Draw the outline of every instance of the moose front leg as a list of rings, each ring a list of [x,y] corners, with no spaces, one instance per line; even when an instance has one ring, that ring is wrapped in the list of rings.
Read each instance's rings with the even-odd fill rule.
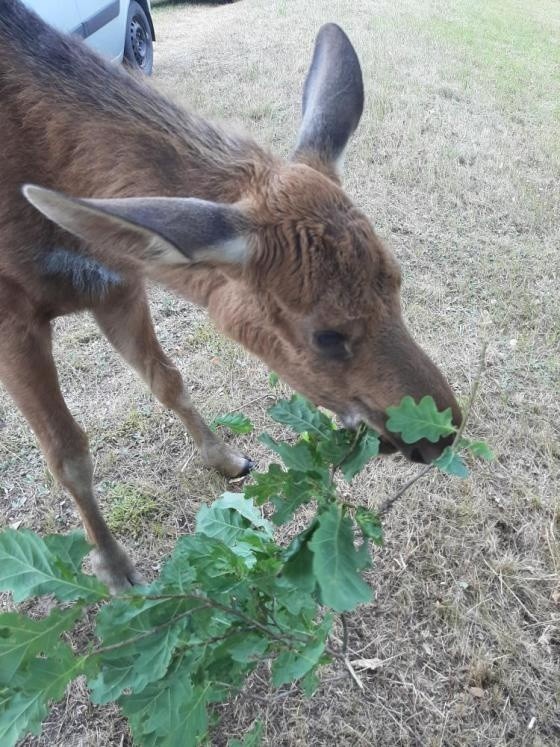
[[[94,572],[114,593],[144,581],[111,533],[105,522],[95,499],[93,484],[93,469],[86,436],[70,414],[60,390],[54,361],[52,357],[50,324],[39,323],[8,313],[0,324],[0,379],[36,434],[50,470],[54,476],[72,495],[76,503],[89,539],[95,546],[93,557]]]
[[[247,474],[253,467],[251,460],[236,450],[223,443],[210,429],[191,402],[178,369],[163,351],[156,337],[144,288],[136,284],[119,289],[112,299],[94,308],[94,315],[99,326],[113,346],[148,385],[156,398],[165,406],[174,411],[184,424],[198,448],[205,463],[228,477],[238,477]]]

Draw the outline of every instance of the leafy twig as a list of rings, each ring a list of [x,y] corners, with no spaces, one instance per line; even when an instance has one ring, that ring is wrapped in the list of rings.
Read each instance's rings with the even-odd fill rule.
[[[472,407],[477,394],[485,364],[485,360],[488,341],[484,339],[481,349],[478,366],[462,421],[457,431],[450,448],[454,450],[460,442],[471,413]],[[377,511],[378,515],[382,515],[388,512],[399,498],[416,482],[430,472],[434,468],[434,463],[427,465],[391,496],[384,501],[379,507]]]
[[[84,662],[96,663],[85,674],[91,680],[102,666],[104,676],[94,682],[98,697],[116,700],[129,689],[122,706],[136,741],[141,744],[151,726],[137,710],[139,701],[151,703],[155,694],[165,687],[177,702],[176,713],[165,711],[169,729],[181,729],[186,715],[193,715],[193,743],[206,738],[205,713],[210,704],[222,701],[263,661],[273,659],[273,683],[280,686],[314,672],[323,660],[323,651],[344,666],[339,669],[364,693],[364,683],[355,669],[365,660],[350,659],[348,613],[372,597],[362,575],[370,557],[369,541],[380,542],[383,534],[375,513],[361,507],[354,510],[341,499],[334,483],[338,469],[349,482],[376,452],[378,445],[363,424],[354,432],[331,430],[332,421],[299,397],[277,403],[271,412],[272,418],[305,435],[295,447],[268,439],[287,466],[270,468],[250,495],[263,501],[285,497],[288,502],[280,523],[285,523],[302,504],[317,497],[317,514],[286,550],[274,541],[272,531],[248,496],[230,492],[199,512],[195,539],[179,548],[157,587],[119,597],[119,604],[106,606],[97,631],[110,634],[76,657],[67,645],[61,646],[60,636],[74,625],[77,614],[55,611],[43,621],[28,621],[8,612],[8,635],[18,658],[15,684],[4,689],[10,697],[31,696],[43,705],[62,696],[63,688],[78,673],[85,672]],[[11,529],[0,534],[0,584],[22,599],[51,591],[60,602],[68,602],[68,573],[77,575],[72,593],[82,606],[93,596],[78,567],[89,547],[74,537],[55,536],[47,541],[25,535],[17,542]],[[433,399],[427,396],[417,404],[408,396],[388,414],[405,440],[436,439],[438,434],[454,434],[452,446],[446,449],[445,457],[459,462],[455,453],[466,446],[481,456],[486,444],[462,438],[482,376],[486,349],[484,345],[461,427],[453,427],[449,411],[440,414]],[[320,614],[320,604],[341,615],[342,639],[325,641],[327,619]],[[434,467],[427,465],[382,504],[378,513],[384,513],[418,480]],[[55,689],[32,674],[44,662],[37,657],[38,645],[55,675]],[[232,683],[213,682],[217,661],[227,661],[228,653],[235,663],[226,676]],[[196,584],[181,594],[183,561],[195,572]],[[178,600],[164,623],[156,600]],[[34,713],[17,725],[19,736],[36,727]],[[0,712],[0,730],[12,727],[10,710]],[[31,571],[23,578],[20,573],[22,546]],[[173,629],[174,636],[158,636],[155,649],[143,640]],[[358,550],[355,545],[356,528],[360,530],[364,541]],[[153,671],[155,650],[158,654],[163,671]],[[232,562],[236,542],[244,551]],[[139,613],[143,614],[141,631],[134,623]],[[40,644],[29,645],[29,630]],[[450,465],[442,459],[435,464],[443,469]],[[117,650],[117,660],[103,655]],[[376,660],[367,660],[370,671]],[[39,568],[32,565],[40,557]]]
[[[213,608],[237,617],[245,622],[249,627],[259,630],[270,638],[286,645],[296,641],[300,643],[308,643],[313,641],[313,637],[309,636],[305,637],[291,634],[289,636],[276,634],[265,625],[245,614],[236,608],[225,605],[212,599],[195,594],[163,594],[159,595],[145,595],[141,599],[152,600],[169,600],[178,599],[185,600],[190,599],[205,602],[202,608],[206,607]],[[130,596],[125,598],[134,599],[134,596]]]
[[[330,486],[332,487],[334,483],[335,474],[352,454],[354,450],[358,444],[362,436],[366,429],[366,425],[364,423],[360,423],[357,428],[352,442],[350,445],[348,450],[344,456],[340,459],[338,463],[332,466],[331,473]]]
[[[117,643],[97,648],[87,653],[88,657],[99,655],[125,647],[138,642],[172,625],[178,621],[200,610],[209,608],[211,605],[205,604],[182,613],[173,617],[158,625],[151,628],[136,636],[117,642]]]

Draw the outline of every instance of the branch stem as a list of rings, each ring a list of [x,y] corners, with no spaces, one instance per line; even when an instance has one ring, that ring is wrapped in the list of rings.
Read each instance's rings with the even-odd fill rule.
[[[381,504],[377,510],[377,515],[382,515],[388,512],[396,501],[415,483],[430,472],[433,468],[433,464],[427,465],[409,480],[398,490]]]
[[[282,635],[276,633],[264,624],[250,617],[236,608],[225,605],[213,599],[201,596],[197,594],[163,594],[159,595],[147,595],[142,597],[142,599],[151,600],[196,600],[204,603],[199,607],[191,611],[197,611],[198,609],[211,608],[217,609],[240,619],[252,628],[259,630],[270,638],[286,645],[296,641],[300,643],[308,643],[313,640],[312,636],[307,636],[295,635],[291,633]],[[122,598],[134,599],[138,597],[131,596],[125,597],[124,595]],[[184,614],[190,614],[190,611]]]

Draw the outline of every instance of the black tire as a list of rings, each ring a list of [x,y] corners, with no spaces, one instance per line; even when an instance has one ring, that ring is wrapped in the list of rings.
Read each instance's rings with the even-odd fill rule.
[[[131,0],[129,5],[126,29],[124,56],[124,62],[132,68],[141,72],[146,75],[151,75],[153,68],[153,42],[150,25],[148,19],[144,10],[136,0]]]

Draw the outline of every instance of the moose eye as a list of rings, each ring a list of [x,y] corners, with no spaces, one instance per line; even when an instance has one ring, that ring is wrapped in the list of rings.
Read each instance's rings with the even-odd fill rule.
[[[350,354],[347,342],[347,337],[343,334],[334,330],[325,330],[314,333],[313,338],[315,344],[322,354],[330,358],[343,359],[348,358]]]

